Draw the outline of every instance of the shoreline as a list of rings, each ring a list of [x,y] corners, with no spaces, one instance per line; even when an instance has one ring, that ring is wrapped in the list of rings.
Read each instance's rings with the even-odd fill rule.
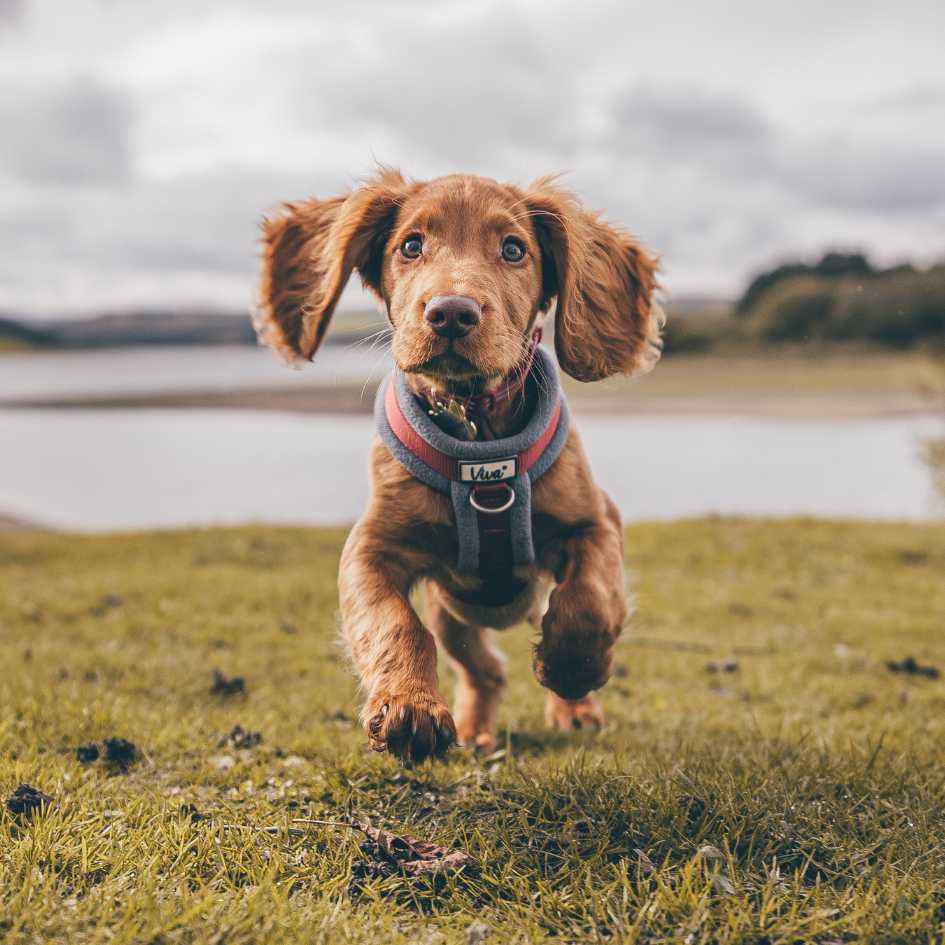
[[[859,394],[835,393],[794,394],[648,394],[639,396],[626,392],[582,392],[573,388],[565,391],[577,416],[750,417],[780,419],[820,419],[829,420],[897,418],[940,414],[935,404],[920,394],[890,393]],[[231,409],[310,414],[368,415],[372,413],[376,386],[313,386],[304,388],[268,387],[222,390],[186,390],[133,394],[97,394],[4,400],[0,400],[0,409],[30,410],[49,409]]]
[[[57,529],[38,521],[27,519],[20,516],[0,511],[0,533],[46,531],[46,532],[57,531]]]

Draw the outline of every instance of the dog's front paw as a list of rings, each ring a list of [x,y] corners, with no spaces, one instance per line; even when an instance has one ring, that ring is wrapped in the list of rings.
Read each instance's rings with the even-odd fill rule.
[[[612,659],[612,648],[618,634],[608,626],[604,619],[589,612],[574,614],[552,607],[545,615],[542,626],[542,639],[534,652],[533,667],[538,682],[565,700],[573,701],[581,699],[592,691],[600,688],[608,681]]]
[[[388,751],[404,763],[420,762],[428,757],[441,757],[457,739],[456,727],[447,706],[435,695],[421,692],[404,696],[398,695],[379,696],[372,699],[366,712],[367,716],[366,729],[372,749],[379,752]]]

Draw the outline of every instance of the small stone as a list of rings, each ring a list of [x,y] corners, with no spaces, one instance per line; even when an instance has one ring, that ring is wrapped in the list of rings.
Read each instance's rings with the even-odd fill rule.
[[[467,945],[480,945],[489,937],[491,930],[489,926],[482,922],[477,921],[468,926],[466,931],[467,935]]]
[[[710,861],[716,861],[724,859],[724,854],[717,847],[710,845],[704,845],[697,851],[697,856]]]

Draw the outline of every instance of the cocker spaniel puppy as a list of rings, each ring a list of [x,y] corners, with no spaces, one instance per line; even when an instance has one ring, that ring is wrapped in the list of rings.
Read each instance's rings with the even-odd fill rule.
[[[561,730],[600,726],[603,716],[592,693],[608,680],[613,646],[627,618],[622,527],[617,508],[595,482],[558,385],[557,366],[581,382],[646,370],[659,358],[661,317],[653,301],[657,261],[632,236],[603,222],[547,177],[525,189],[461,174],[419,183],[387,170],[343,196],[290,203],[265,222],[258,329],[264,341],[289,361],[313,359],[353,269],[384,305],[390,322],[394,371],[379,391],[375,412],[378,430],[371,454],[371,497],[345,545],[338,579],[344,633],[367,695],[362,716],[371,746],[408,762],[443,753],[455,740],[488,753],[495,747],[495,718],[504,681],[503,662],[489,634],[529,619],[541,634],[534,655],[535,676],[547,690],[547,720]],[[437,688],[436,641],[443,647],[458,678],[452,714]],[[554,339],[557,363],[538,344],[543,320],[555,300]],[[411,590],[424,585],[424,621],[411,604]]]

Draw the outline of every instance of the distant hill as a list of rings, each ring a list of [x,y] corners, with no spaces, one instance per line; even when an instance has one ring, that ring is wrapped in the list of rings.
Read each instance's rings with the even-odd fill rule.
[[[255,336],[248,315],[193,312],[139,311],[125,314],[110,314],[88,319],[75,319],[46,322],[43,326],[51,335],[56,347],[78,348],[149,345],[207,345],[255,343]]]
[[[50,336],[46,331],[11,318],[0,316],[0,350],[4,347],[36,347],[50,344]]]
[[[248,313],[229,313],[194,311],[141,310],[125,313],[112,313],[90,318],[60,319],[28,321],[6,317],[0,318],[0,346],[5,342],[16,346],[64,348],[92,348],[161,345],[254,345],[258,342]],[[336,315],[328,340],[347,340],[382,325],[379,314],[364,312],[341,312]]]

